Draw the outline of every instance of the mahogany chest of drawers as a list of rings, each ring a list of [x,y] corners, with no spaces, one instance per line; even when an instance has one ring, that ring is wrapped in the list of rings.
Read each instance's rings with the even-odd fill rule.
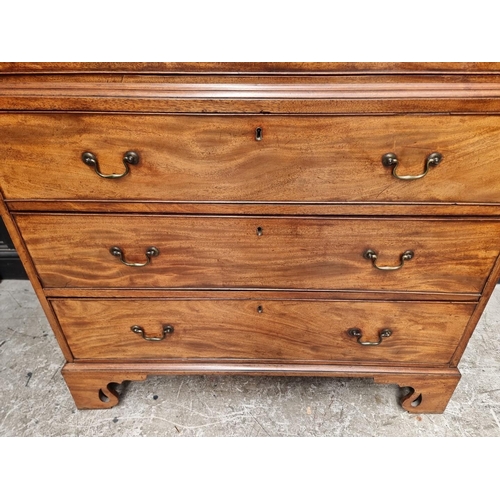
[[[401,404],[409,412],[443,412],[461,376],[457,366],[500,274],[500,64],[169,63],[147,64],[0,64],[0,165],[1,213],[67,361],[62,373],[78,408],[109,408],[119,402],[116,385],[126,380],[144,380],[148,375],[197,374],[299,375],[372,378],[377,382],[410,387]]]

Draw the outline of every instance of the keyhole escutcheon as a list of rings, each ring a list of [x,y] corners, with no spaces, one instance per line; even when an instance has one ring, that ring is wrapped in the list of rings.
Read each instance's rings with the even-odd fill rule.
[[[257,127],[255,130],[255,140],[258,141],[262,141],[263,137],[263,131],[261,127]]]

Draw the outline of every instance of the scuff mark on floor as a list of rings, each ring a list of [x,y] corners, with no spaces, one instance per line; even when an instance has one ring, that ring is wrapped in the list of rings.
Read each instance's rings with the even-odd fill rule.
[[[490,409],[492,415],[496,423],[500,430],[500,423],[493,409]]]

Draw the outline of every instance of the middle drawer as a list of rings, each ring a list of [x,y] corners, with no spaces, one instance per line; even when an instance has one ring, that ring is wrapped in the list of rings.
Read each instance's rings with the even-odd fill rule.
[[[480,293],[499,253],[500,221],[490,220],[436,219],[263,217],[75,215],[17,214],[16,220],[44,287],[101,288],[297,289],[306,290],[348,290]]]

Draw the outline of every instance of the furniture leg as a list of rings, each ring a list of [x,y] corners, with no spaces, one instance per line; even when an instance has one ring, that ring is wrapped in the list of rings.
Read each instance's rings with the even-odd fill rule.
[[[402,387],[410,387],[411,391],[401,399],[400,403],[403,408],[411,413],[443,413],[460,379],[460,373],[457,369],[455,374],[447,373],[443,375],[437,374],[417,374],[399,375],[395,374],[385,375],[379,375],[374,377],[375,383],[396,384]]]

